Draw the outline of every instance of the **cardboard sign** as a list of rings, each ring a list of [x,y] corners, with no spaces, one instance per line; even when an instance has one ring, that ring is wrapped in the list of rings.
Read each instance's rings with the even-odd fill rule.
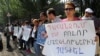
[[[46,29],[48,36],[48,37],[45,43],[43,51],[43,54],[47,56],[94,56],[95,54],[95,46],[96,46],[94,41],[96,34],[95,36],[95,31],[94,24],[92,20],[87,20],[89,21],[73,21],[63,22],[50,24],[46,24]]]

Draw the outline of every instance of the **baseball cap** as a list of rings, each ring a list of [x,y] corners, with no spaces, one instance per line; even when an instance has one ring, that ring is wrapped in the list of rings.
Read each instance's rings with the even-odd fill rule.
[[[85,12],[89,13],[93,13],[93,10],[91,8],[87,8],[86,7]]]

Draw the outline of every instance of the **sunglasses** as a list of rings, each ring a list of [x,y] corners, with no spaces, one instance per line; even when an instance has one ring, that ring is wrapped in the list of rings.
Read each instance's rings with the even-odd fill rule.
[[[65,8],[66,12],[68,10],[73,10],[75,8]]]

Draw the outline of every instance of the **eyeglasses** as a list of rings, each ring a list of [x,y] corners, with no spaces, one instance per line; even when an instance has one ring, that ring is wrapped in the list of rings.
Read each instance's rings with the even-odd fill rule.
[[[73,8],[65,8],[66,12],[68,9],[69,11],[75,9]]]

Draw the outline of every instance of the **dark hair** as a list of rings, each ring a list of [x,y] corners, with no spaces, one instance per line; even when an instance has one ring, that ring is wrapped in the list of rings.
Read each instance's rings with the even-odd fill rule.
[[[56,16],[55,10],[53,8],[49,8],[47,11],[47,14],[54,14],[52,15]]]
[[[44,12],[39,13],[42,14],[42,15],[47,17],[47,14]]]
[[[75,4],[71,2],[67,2],[66,4],[65,2],[65,5],[69,5],[73,7],[75,10],[76,6],[74,5]]]

